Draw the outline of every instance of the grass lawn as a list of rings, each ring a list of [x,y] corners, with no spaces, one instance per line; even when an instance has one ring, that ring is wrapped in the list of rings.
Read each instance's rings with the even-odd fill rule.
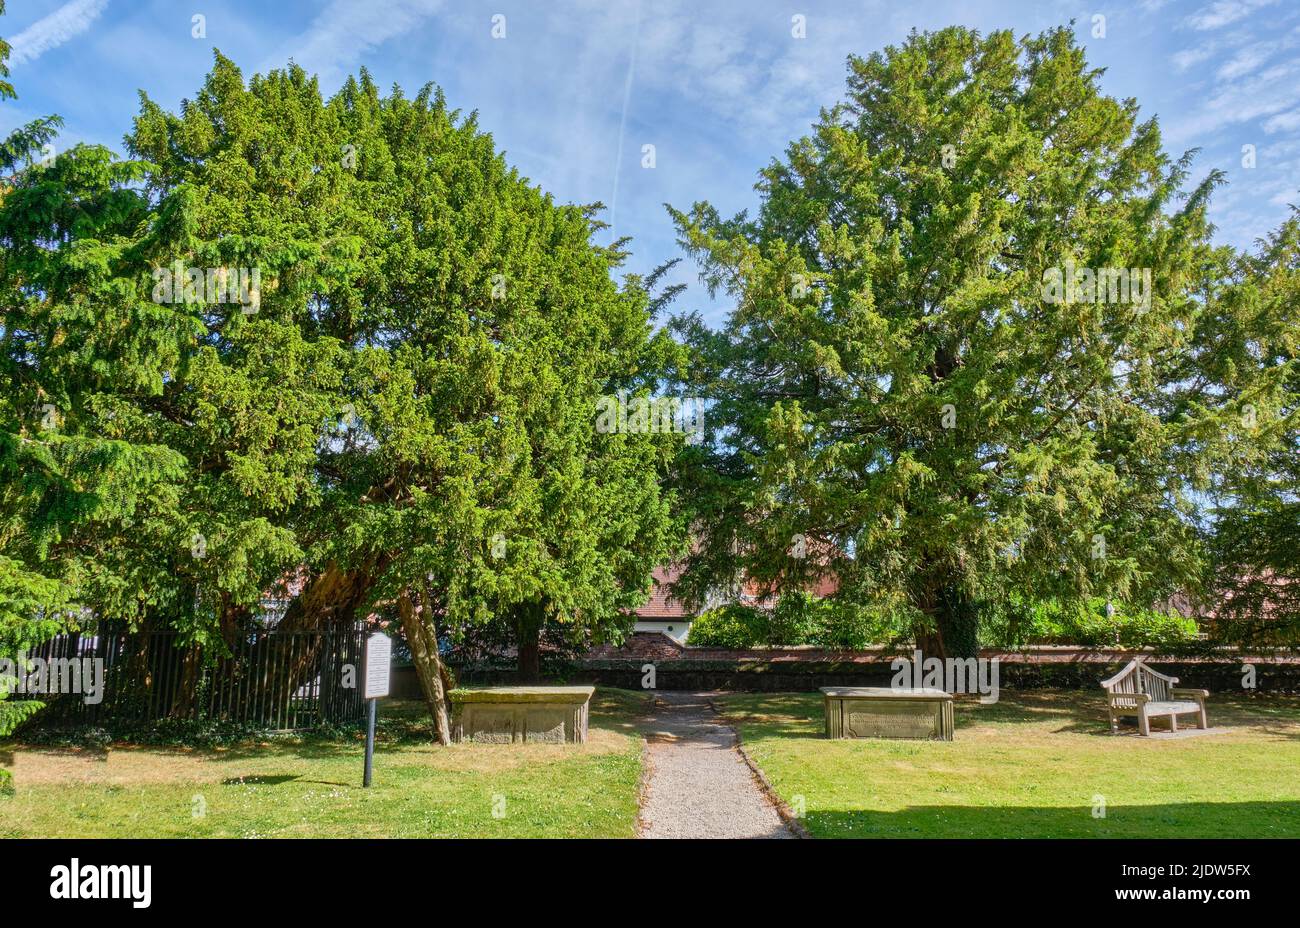
[[[1281,696],[1213,696],[1208,705],[1213,734],[1170,740],[1110,735],[1104,702],[1097,694],[1074,691],[1037,691],[1002,695],[991,707],[960,697],[956,706],[956,741],[946,743],[875,740],[825,740],[821,694],[734,695],[721,698],[718,705],[736,722],[745,747],[785,801],[797,810],[802,800],[808,830],[821,837],[1300,837],[1300,698]],[[1097,796],[1104,797],[1105,817],[1093,816]]]
[[[160,748],[113,744],[103,748],[72,748],[0,743],[0,765],[14,773],[14,794],[0,797],[0,837],[632,837],[635,827],[640,769],[640,742],[634,720],[646,707],[645,695],[601,687],[592,701],[589,742],[584,745],[456,745],[445,749],[429,742],[427,714],[419,703],[381,702],[384,740],[376,745],[374,786],[362,789],[364,737],[346,742],[280,738],[215,749]]]

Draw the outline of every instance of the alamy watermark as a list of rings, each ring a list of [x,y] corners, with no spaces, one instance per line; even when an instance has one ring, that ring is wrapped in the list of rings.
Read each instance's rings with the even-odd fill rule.
[[[961,659],[951,658],[942,659],[935,657],[924,658],[921,650],[915,650],[911,659],[899,657],[891,662],[890,668],[894,673],[890,686],[895,689],[933,688],[956,694],[978,694],[982,704],[995,704],[999,697],[1000,659],[970,658]]]
[[[1065,260],[1063,267],[1050,267],[1044,270],[1042,277],[1041,295],[1044,302],[1065,304],[1088,303],[1130,304],[1149,310],[1152,290],[1152,268],[1079,267],[1071,260]]]
[[[260,307],[261,274],[260,267],[187,267],[178,261],[169,267],[158,267],[153,270],[154,286],[152,294],[153,301],[160,304],[239,304],[245,316],[257,313]]]
[[[596,404],[596,431],[600,433],[682,433],[697,437],[703,432],[703,397],[665,397],[629,396],[628,390],[619,390],[616,394],[600,396]]]
[[[50,898],[60,900],[87,900],[128,899],[136,909],[148,908],[151,903],[151,865],[105,865],[81,864],[79,858],[73,857],[68,865],[57,865],[51,869]]]
[[[9,693],[34,695],[79,694],[86,705],[97,705],[102,701],[104,685],[104,660],[100,658],[28,658],[20,651],[16,660],[0,659],[0,688]]]

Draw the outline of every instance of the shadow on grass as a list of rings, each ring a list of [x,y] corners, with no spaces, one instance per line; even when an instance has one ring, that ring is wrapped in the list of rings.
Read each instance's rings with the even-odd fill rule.
[[[640,723],[653,712],[654,692],[627,690],[609,687],[598,687],[591,700],[589,711],[589,726],[634,735],[640,731]]]
[[[300,775],[266,775],[231,777],[221,781],[221,785],[276,785],[288,782],[300,780]]]
[[[1300,801],[1273,802],[1175,803],[1156,805],[1124,805],[1107,807],[1105,817],[1095,817],[1092,806],[1064,807],[972,807],[956,805],[908,807],[897,811],[849,810],[809,810],[804,823],[815,836],[853,838],[1024,838],[1078,837],[1115,838],[1155,837],[1170,838],[1237,837],[1300,838]]]
[[[1056,723],[1051,732],[1113,737],[1104,696],[1084,691],[1004,691],[997,703],[983,704],[975,696],[957,696],[954,707],[956,731],[984,725],[1013,725],[1021,723]],[[795,739],[824,737],[823,702],[819,694],[796,693],[732,694],[719,698],[719,707],[732,723],[761,726],[763,734]],[[1211,727],[1218,730],[1250,727],[1255,733],[1279,740],[1300,740],[1300,698],[1271,694],[1224,694],[1210,699],[1207,706]],[[1190,728],[1190,720],[1184,717],[1179,729]],[[1120,729],[1123,734],[1137,729],[1131,724]],[[1168,730],[1157,720],[1155,730]]]
[[[239,734],[230,740],[213,743],[204,740],[194,744],[158,743],[145,739],[137,741],[117,740],[102,730],[91,728],[57,731],[47,740],[8,740],[0,744],[0,765],[13,766],[15,751],[56,757],[74,754],[106,762],[110,752],[146,752],[163,756],[197,757],[222,762],[256,759],[329,760],[359,756],[364,749],[365,729],[359,724],[324,732]],[[380,702],[375,739],[378,747],[437,745],[427,704],[421,699],[393,699]],[[635,735],[638,720],[649,713],[653,697],[645,692],[599,687],[592,698],[590,724],[594,728]]]
[[[302,759],[327,759],[353,755],[364,748],[364,732],[358,731],[337,735],[305,735],[301,737],[241,742],[224,747],[212,753],[216,760],[245,760],[253,757],[280,756]],[[427,706],[421,699],[385,700],[380,705],[376,736],[377,747],[404,745],[437,745],[431,717]],[[599,687],[591,699],[589,723],[590,727],[632,734],[637,732],[637,720],[650,712],[653,696],[643,692]]]
[[[0,766],[13,766],[16,750],[28,755],[41,755],[56,757],[72,755],[90,758],[100,762],[108,762],[109,746],[96,744],[51,745],[41,744],[28,744],[21,742],[14,742],[0,752]],[[148,750],[157,750],[151,746]]]
[[[1256,734],[1276,740],[1300,741],[1300,702],[1295,697],[1263,694],[1248,696],[1222,693],[1217,699],[1213,694],[1207,702],[1207,714],[1211,729],[1217,731],[1249,728]],[[1063,717],[1074,716],[1071,720],[1053,731],[1094,735],[1104,737],[1116,737],[1111,729],[1107,704],[1104,698],[1081,694],[1072,713],[1063,713]],[[1016,703],[1043,717],[1055,714],[1051,707],[1042,704],[1048,697],[1035,697],[1024,693],[1016,695]],[[1119,735],[1131,735],[1137,732],[1136,718],[1121,716]],[[1196,730],[1194,716],[1185,715],[1179,718],[1179,732]],[[1162,717],[1152,721],[1152,732],[1162,734],[1170,731],[1168,720]]]
[[[360,782],[350,783],[312,779],[306,779],[297,774],[282,774],[278,775],[257,775],[230,777],[221,781],[222,786],[274,786],[288,783],[327,786],[350,789],[355,788],[362,788]]]

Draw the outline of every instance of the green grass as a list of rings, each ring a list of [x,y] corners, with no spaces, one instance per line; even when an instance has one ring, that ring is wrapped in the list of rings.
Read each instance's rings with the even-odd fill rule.
[[[445,749],[429,742],[426,714],[419,703],[381,703],[382,741],[376,746],[374,786],[362,789],[364,741],[279,738],[210,749],[144,747],[119,744],[82,749],[0,742],[0,765],[13,773],[14,793],[0,797],[0,837],[629,837],[634,834],[640,773],[640,742],[634,720],[647,706],[644,694],[601,688],[593,699],[587,745],[456,745]]]
[[[744,746],[785,801],[798,811],[802,804],[810,833],[822,837],[1300,837],[1300,698],[1280,696],[1212,696],[1209,705],[1211,725],[1221,732],[1183,739],[1152,739],[1110,734],[1103,701],[1094,694],[1072,690],[1004,694],[992,707],[960,698],[956,708],[957,733],[953,742],[824,739],[820,694],[734,695],[718,701],[739,727]],[[1104,797],[1105,817],[1093,816],[1097,796]]]

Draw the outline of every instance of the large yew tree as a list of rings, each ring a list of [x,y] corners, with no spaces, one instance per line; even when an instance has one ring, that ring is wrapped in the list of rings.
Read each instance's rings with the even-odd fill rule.
[[[132,456],[137,483],[115,489],[104,519],[59,522],[56,543],[35,546],[11,534],[12,549],[29,567],[74,583],[74,599],[93,613],[181,631],[201,645],[219,649],[245,629],[265,593],[287,578],[294,593],[281,627],[310,630],[377,612],[401,624],[445,739],[439,645],[476,625],[506,624],[527,673],[537,673],[537,639],[544,625],[615,637],[630,624],[624,610],[645,598],[652,567],[678,545],[671,497],[660,486],[681,437],[661,434],[599,434],[595,427],[598,396],[653,388],[673,348],[654,327],[649,281],[612,279],[625,251],[591,241],[599,226],[590,208],[559,204],[509,167],[473,117],[459,115],[429,86],[410,99],[397,88],[384,96],[364,72],[326,101],[313,78],[295,66],[248,80],[221,55],[198,94],[172,114],[144,96],[121,163],[100,149],[62,157],[20,193],[40,209],[0,210],[13,260],[6,268],[6,361],[19,375],[12,404],[20,449],[33,439],[98,443],[98,458],[73,462],[86,474],[114,456]],[[21,463],[5,475],[14,523],[56,510],[68,487],[38,485]],[[241,302],[213,293],[207,269],[257,269],[261,292]],[[43,434],[37,420],[45,396],[57,413]]]
[[[1231,301],[1233,254],[1212,245],[1204,211],[1218,174],[1189,187],[1189,159],[1170,160],[1154,119],[1140,120],[1137,102],[1107,97],[1068,28],[1024,38],[951,27],[849,62],[848,97],[760,174],[758,215],[724,219],[705,202],[675,213],[684,245],[701,260],[704,278],[736,300],[722,334],[683,319],[697,351],[696,384],[712,394],[712,441],[701,447],[686,481],[704,539],[684,587],[696,594],[743,569],[756,578],[786,585],[829,570],[839,576],[841,598],[891,607],[906,617],[921,648],[940,657],[975,649],[979,607],[1015,592],[1035,598],[1104,595],[1145,601],[1200,580],[1204,564],[1199,519],[1214,467],[1251,436],[1239,426],[1246,404],[1265,422],[1277,414],[1278,396],[1262,380],[1241,306]],[[1095,301],[1059,286],[1072,269],[1150,269],[1150,299]]]

